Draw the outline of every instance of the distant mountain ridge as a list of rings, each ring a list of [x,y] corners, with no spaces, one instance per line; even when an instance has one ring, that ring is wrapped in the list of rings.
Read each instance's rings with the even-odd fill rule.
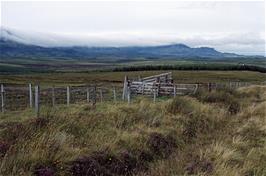
[[[1,29],[0,46],[0,57],[58,57],[81,58],[111,57],[131,58],[142,57],[164,57],[168,58],[199,57],[217,58],[230,57],[238,57],[239,55],[231,53],[223,53],[218,51],[213,48],[207,47],[192,48],[186,45],[182,44],[174,44],[155,46],[137,46],[115,47],[99,47],[77,46],[54,47],[38,46],[38,45],[25,42],[24,38],[19,36],[19,34],[13,33],[10,31]]]

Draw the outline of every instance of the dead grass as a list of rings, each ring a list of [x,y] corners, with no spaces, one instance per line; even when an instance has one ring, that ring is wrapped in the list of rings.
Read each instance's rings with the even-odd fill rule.
[[[64,175],[134,175],[145,176],[190,175],[266,175],[266,121],[265,117],[266,87],[257,86],[255,87],[242,88],[236,91],[224,90],[217,92],[205,93],[201,92],[193,97],[186,96],[164,101],[153,103],[145,99],[139,100],[129,105],[119,102],[115,104],[101,103],[94,109],[87,105],[74,105],[68,108],[62,106],[52,109],[43,107],[40,118],[34,118],[32,113],[28,110],[15,114],[0,114],[0,175],[37,175],[41,176]]]

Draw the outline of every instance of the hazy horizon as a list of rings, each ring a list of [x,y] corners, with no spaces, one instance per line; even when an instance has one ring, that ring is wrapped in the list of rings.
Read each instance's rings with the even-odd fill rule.
[[[265,15],[264,2],[174,2],[67,2],[50,2],[1,2],[1,25],[17,34],[16,39],[26,43],[31,43],[46,46],[72,46],[76,45],[87,46],[146,46],[163,45],[177,43],[182,43],[192,47],[202,47],[200,46],[212,47],[222,52],[231,52],[239,54],[254,55],[265,55]]]

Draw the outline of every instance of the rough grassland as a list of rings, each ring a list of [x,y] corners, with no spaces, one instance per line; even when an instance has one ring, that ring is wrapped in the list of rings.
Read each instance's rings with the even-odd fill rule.
[[[38,175],[42,176],[63,175],[91,175],[124,175],[147,176],[188,175],[230,175],[235,176],[250,175],[266,175],[266,117],[265,113],[266,101],[266,87],[253,86],[246,88],[242,88],[236,91],[228,90],[220,90],[210,93],[200,92],[192,96],[185,96],[153,103],[142,98],[137,100],[130,105],[120,102],[112,104],[98,104],[96,108],[89,105],[74,105],[68,108],[62,106],[52,109],[43,107],[40,118],[36,118],[32,112],[28,110],[21,112],[0,114],[0,175]]]
[[[131,78],[136,78],[140,75],[143,77],[159,74],[168,71],[132,71],[130,72],[99,72],[77,73],[48,73],[16,75],[0,75],[1,84],[2,83],[29,84],[29,82],[34,83],[39,83],[42,85],[54,85],[75,84],[100,83],[120,83],[124,80],[124,76],[127,75]],[[266,81],[266,74],[257,72],[245,71],[172,71],[173,75],[173,78],[176,83],[192,83],[201,82],[205,83],[212,82],[227,82],[231,81],[252,82],[257,83]]]

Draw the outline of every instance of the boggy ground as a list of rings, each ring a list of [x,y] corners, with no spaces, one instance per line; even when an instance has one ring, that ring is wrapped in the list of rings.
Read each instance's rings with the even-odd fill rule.
[[[25,175],[51,176],[56,175],[91,176],[95,175],[104,176],[124,175],[147,176],[190,175],[266,175],[266,117],[265,113],[266,103],[266,87],[258,86],[252,86],[235,91],[229,90],[219,90],[212,92],[199,92],[192,96],[184,96],[173,99],[165,100],[154,103],[143,98],[138,99],[129,105],[123,102],[98,104],[96,108],[89,105],[75,105],[68,107],[62,106],[51,109],[43,107],[40,117],[36,118],[30,110],[21,112],[0,114],[0,175]]]

